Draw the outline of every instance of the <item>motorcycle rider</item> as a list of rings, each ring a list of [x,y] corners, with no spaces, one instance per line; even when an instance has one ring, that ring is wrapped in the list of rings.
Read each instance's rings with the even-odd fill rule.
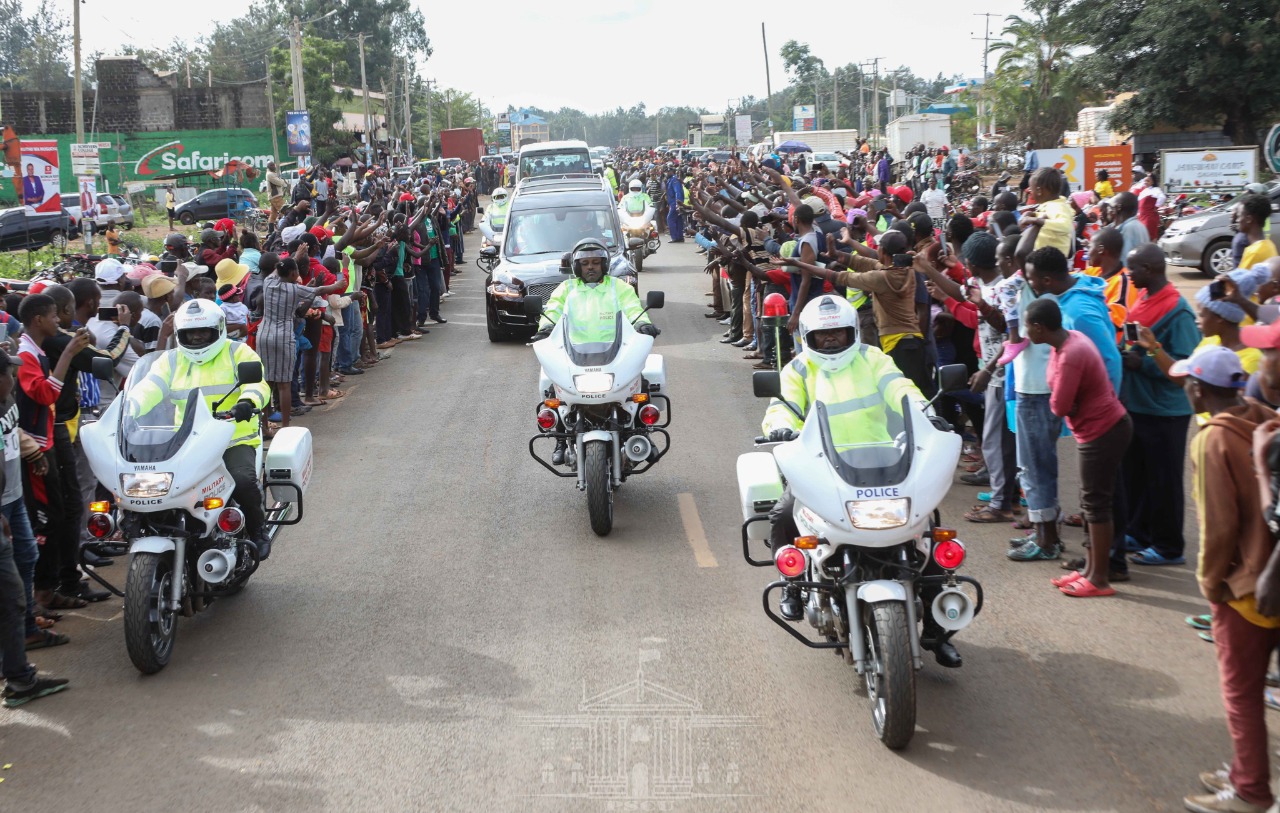
[[[493,191],[491,203],[486,210],[486,225],[495,233],[503,231],[510,203],[507,190],[501,186]]]
[[[604,176],[610,185],[612,193],[616,200],[619,184],[618,175],[613,165],[612,159],[606,162]]]
[[[237,365],[242,362],[262,362],[257,353],[246,344],[228,339],[224,311],[213,302],[197,299],[184,302],[174,316],[175,348],[164,352],[151,366],[145,379],[135,385],[129,399],[141,414],[157,406],[167,390],[172,400],[179,420],[189,391],[198,386],[210,409],[228,393],[235,390]],[[239,385],[240,397],[230,411],[235,421],[235,431],[229,446],[223,454],[223,462],[235,483],[233,495],[245,518],[248,537],[256,543],[261,561],[269,557],[272,545],[264,532],[265,513],[256,464],[256,448],[261,445],[260,423],[253,413],[270,403],[270,391],[266,382]]]
[[[806,304],[799,317],[799,332],[805,349],[780,371],[781,398],[772,398],[761,427],[770,442],[786,442],[797,437],[814,402],[821,401],[827,407],[833,440],[838,445],[895,441],[886,426],[890,412],[901,416],[903,396],[922,406],[927,400],[913,382],[904,376],[887,353],[860,342],[858,311],[844,299],[834,295],[824,295]],[[770,514],[772,524],[770,545],[773,551],[791,543],[800,534],[793,518],[794,497],[788,485]],[[933,650],[938,663],[949,668],[961,666],[961,656],[950,643],[937,643],[938,627],[930,612],[924,612],[925,648]],[[784,587],[780,602],[780,615],[789,621],[801,620],[803,607],[798,586]],[[922,586],[921,601],[928,608],[940,587]],[[941,418],[930,418],[939,428],[952,429]],[[937,567],[930,557],[926,572]]]
[[[642,215],[648,207],[653,207],[653,201],[644,191],[643,185],[639,178],[634,178],[629,182],[627,194],[623,196],[620,203],[623,211],[632,216]]]
[[[547,338],[555,324],[572,311],[574,316],[570,326],[570,340],[575,344],[613,341],[616,320],[615,314],[620,313],[635,325],[636,332],[655,337],[661,333],[652,323],[633,288],[625,282],[606,273],[610,257],[608,250],[598,238],[590,237],[581,240],[574,246],[570,259],[574,278],[561,283],[547,300],[539,324],[539,330],[531,339],[537,341]],[[563,465],[567,444],[564,439],[559,439],[552,456],[553,465]]]

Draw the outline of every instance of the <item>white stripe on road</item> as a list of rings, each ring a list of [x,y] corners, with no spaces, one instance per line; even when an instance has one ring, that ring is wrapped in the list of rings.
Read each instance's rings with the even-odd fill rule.
[[[693,495],[689,493],[679,493],[678,500],[680,513],[688,541],[693,550],[698,568],[717,567],[718,563],[709,546]]]

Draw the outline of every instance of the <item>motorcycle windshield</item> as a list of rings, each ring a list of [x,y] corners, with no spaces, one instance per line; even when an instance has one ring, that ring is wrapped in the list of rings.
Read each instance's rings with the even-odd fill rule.
[[[580,367],[596,367],[605,366],[612,363],[622,344],[623,313],[615,311],[610,319],[593,318],[589,315],[576,315],[571,311],[565,314],[563,330],[565,350],[573,364]]]
[[[170,387],[169,376],[153,371],[156,361],[166,354],[152,353],[142,357],[131,370],[124,390],[119,396],[123,401],[119,422],[118,443],[123,460],[134,463],[153,463],[169,460],[181,449],[191,432],[197,412],[201,407],[202,394],[199,389],[176,391]]]
[[[904,395],[900,411],[894,411],[886,402],[883,406],[883,423],[880,416],[855,416],[818,401],[809,420],[817,420],[825,453],[833,468],[843,481],[853,487],[872,487],[896,485],[904,481],[910,471],[914,446],[911,421],[906,417],[911,405]]]

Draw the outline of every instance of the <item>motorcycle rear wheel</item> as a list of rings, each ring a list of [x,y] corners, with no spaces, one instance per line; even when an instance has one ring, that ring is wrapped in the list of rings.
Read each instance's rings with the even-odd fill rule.
[[[644,251],[643,249],[633,252],[633,262],[637,273],[642,272],[643,268]]]
[[[871,663],[866,675],[867,691],[873,706],[873,722],[877,735],[886,746],[895,750],[905,748],[913,737],[916,718],[916,690],[906,609],[902,603],[890,601],[875,604],[864,610],[868,646],[871,650]]]
[[[135,667],[144,674],[154,674],[164,668],[170,660],[176,638],[178,613],[163,609],[171,592],[173,578],[181,578],[173,573],[173,554],[141,553],[132,554],[126,582],[124,616],[124,626],[127,652]]]
[[[591,529],[598,536],[605,536],[611,531],[613,520],[613,500],[610,464],[609,445],[604,441],[596,440],[585,444],[583,461]]]

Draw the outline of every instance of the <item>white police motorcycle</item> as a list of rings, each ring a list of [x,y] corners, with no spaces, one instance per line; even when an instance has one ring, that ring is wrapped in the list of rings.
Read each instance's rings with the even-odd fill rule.
[[[147,377],[151,367],[162,354],[143,355],[132,369],[123,390],[98,421],[82,428],[81,439],[95,478],[114,494],[116,508],[104,501],[91,504],[87,527],[94,538],[106,540],[119,528],[130,559],[123,592],[89,568],[85,571],[114,594],[123,597],[125,643],[131,661],[144,675],[158,672],[171,661],[179,616],[191,616],[207,607],[214,599],[239,593],[259,565],[257,545],[247,537],[245,518],[232,496],[234,481],[221,459],[236,430],[229,413],[216,410],[226,401],[234,402],[240,386],[262,381],[262,365],[256,361],[238,364],[236,385],[211,411],[199,387],[183,393],[171,390],[161,376]],[[281,526],[296,524],[302,517],[303,495],[313,474],[312,440],[307,428],[289,427],[278,431],[265,455],[258,449],[257,467],[267,492],[265,533],[273,539]],[[94,371],[98,377],[110,378],[110,360],[98,359],[107,369]]]
[[[546,338],[531,344],[541,366],[536,414],[539,433],[529,440],[530,455],[556,476],[576,478],[578,490],[586,492],[591,528],[600,537],[612,530],[614,493],[629,476],[649,471],[670,449],[670,402],[666,394],[666,369],[662,355],[651,353],[654,337],[637,332],[621,312],[616,313],[612,339],[603,342],[575,343],[572,338],[573,313],[568,310]],[[540,441],[554,441],[563,456],[565,471],[539,454],[536,445]],[[644,311],[662,308],[665,298],[661,291],[648,291]],[[526,298],[526,311],[536,318],[541,312],[541,299]]]
[[[644,259],[658,251],[660,244],[655,218],[656,209],[652,202],[646,205],[643,210],[638,212],[632,211],[627,207],[627,196],[624,195],[617,208],[620,225],[623,235],[626,239],[633,265],[638,273],[642,271]],[[634,192],[642,190],[633,185],[630,191]]]
[[[967,626],[982,608],[982,588],[976,580],[955,573],[965,560],[965,549],[954,530],[943,528],[937,508],[949,489],[962,444],[959,435],[936,428],[924,408],[904,396],[900,416],[889,409],[889,442],[844,445],[834,442],[826,403],[813,403],[798,435],[766,452],[745,452],[736,463],[743,519],[742,540],[744,559],[753,566],[775,566],[781,577],[764,589],[763,604],[766,615],[807,647],[833,650],[864,677],[878,737],[891,749],[905,748],[914,733],[916,714],[915,671],[923,667],[922,642],[936,647]],[[770,511],[782,496],[784,480],[794,497],[793,517],[801,535],[763,560],[752,557],[751,541],[770,543]],[[822,640],[812,640],[774,611],[769,594],[786,589],[800,590],[804,618]],[[756,396],[782,398],[778,372],[756,372],[753,383]],[[963,388],[967,377],[963,365],[950,365],[939,370],[939,392]],[[920,624],[925,612],[932,616],[922,639]],[[770,443],[761,436],[756,445]]]

